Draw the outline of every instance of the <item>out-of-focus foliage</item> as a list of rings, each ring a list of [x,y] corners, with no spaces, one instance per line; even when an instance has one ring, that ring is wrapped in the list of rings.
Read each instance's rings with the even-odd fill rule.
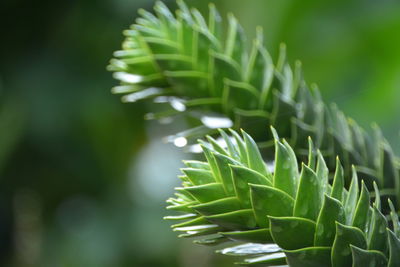
[[[147,128],[142,119],[145,107],[141,105],[123,105],[108,93],[114,82],[104,68],[111,52],[119,48],[122,30],[132,23],[138,8],[150,9],[154,2],[145,0],[87,1],[37,1],[5,0],[0,3],[1,38],[0,91],[0,266],[193,266],[194,261],[200,266],[223,265],[213,258],[212,250],[192,251],[189,243],[178,243],[174,235],[160,219],[164,214],[163,199],[172,187],[163,183],[174,183],[176,167],[170,163],[181,157],[178,150],[155,141],[168,132],[156,134],[159,129],[154,123]],[[373,120],[379,123],[392,144],[399,144],[399,125],[395,114],[400,114],[398,102],[400,98],[400,35],[400,2],[393,0],[377,1],[333,1],[219,0],[214,2],[223,15],[232,10],[250,34],[256,25],[263,25],[268,48],[275,57],[279,43],[283,41],[289,46],[289,61],[302,60],[307,81],[317,82],[326,101],[334,101],[348,114],[365,126]],[[152,191],[144,186],[146,179],[160,184],[160,191]],[[187,3],[204,11],[208,1],[192,0]],[[154,167],[154,172],[146,172],[149,165]]]

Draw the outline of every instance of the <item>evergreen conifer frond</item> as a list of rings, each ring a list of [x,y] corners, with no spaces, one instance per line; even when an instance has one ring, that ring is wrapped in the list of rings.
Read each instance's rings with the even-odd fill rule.
[[[288,264],[292,266],[331,266],[335,267],[352,266],[358,267],[373,266],[388,266],[392,267],[400,265],[400,246],[398,217],[390,200],[388,202],[391,209],[390,220],[382,214],[380,192],[374,182],[375,198],[371,206],[371,196],[363,181],[359,182],[355,168],[352,172],[351,184],[348,190],[344,188],[345,176],[339,157],[337,159],[332,185],[328,181],[329,170],[320,151],[315,151],[310,138],[308,164],[302,163],[299,168],[293,149],[285,140],[280,140],[275,132],[275,144],[274,173],[267,168],[253,139],[245,131],[242,136],[231,130],[232,137],[221,131],[225,143],[224,147],[208,136],[208,142],[200,141],[206,161],[185,161],[186,167],[182,169],[182,187],[176,188],[175,197],[168,199],[169,209],[181,212],[183,215],[166,217],[166,219],[182,221],[172,226],[175,232],[182,232],[181,237],[202,237],[197,243],[211,245],[232,241],[245,242],[240,245],[223,249],[219,252],[229,255],[246,256],[242,264],[261,264],[265,266]]]
[[[390,196],[397,204],[400,199],[399,163],[390,146],[375,125],[369,134],[341,112],[335,105],[327,105],[322,102],[319,90],[315,87],[310,88],[302,78],[300,62],[292,69],[285,59],[285,47],[282,45],[278,60],[274,63],[264,46],[262,32],[258,28],[256,38],[248,48],[246,38],[237,20],[232,15],[228,16],[227,31],[223,30],[222,20],[214,5],[210,5],[210,10],[207,20],[197,9],[189,9],[183,1],[178,0],[179,8],[174,15],[161,1],[155,5],[155,14],[142,10],[138,11],[141,15],[129,29],[124,31],[125,39],[121,50],[115,52],[108,69],[114,72],[114,77],[121,81],[120,85],[113,88],[113,92],[124,94],[123,101],[132,102],[142,99],[152,98],[159,102],[170,102],[171,108],[161,113],[148,116],[156,118],[182,113],[199,118],[205,125],[183,132],[180,136],[215,133],[217,128],[225,126],[236,129],[243,128],[262,146],[273,148],[273,136],[263,133],[266,126],[273,125],[281,136],[286,138],[295,151],[299,162],[308,154],[307,136],[311,136],[316,148],[320,149],[330,170],[334,168],[336,156],[340,157],[346,177],[350,177],[352,164],[358,175],[372,191],[374,182],[382,189],[385,196]],[[210,114],[219,114],[229,118],[228,123],[223,119],[224,125],[206,123],[205,117]],[[350,185],[349,179],[343,183]]]

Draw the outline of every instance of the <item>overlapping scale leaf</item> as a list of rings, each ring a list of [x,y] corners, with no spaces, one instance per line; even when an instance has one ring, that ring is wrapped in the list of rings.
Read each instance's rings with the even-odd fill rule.
[[[275,146],[274,172],[270,173],[253,139],[243,131],[242,136],[231,130],[231,137],[226,132],[221,132],[226,144],[216,142],[213,138],[207,137],[208,142],[201,141],[206,161],[184,161],[187,167],[182,169],[182,187],[177,188],[176,197],[168,200],[169,208],[184,214],[165,217],[176,223],[171,227],[183,237],[197,237],[196,243],[207,245],[227,244],[231,241],[242,242],[241,245],[220,250],[222,254],[247,257],[240,263],[264,265],[288,264],[292,266],[361,266],[368,262],[377,266],[396,266],[400,261],[399,221],[390,199],[388,205],[392,210],[390,220],[383,215],[381,209],[382,205],[378,188],[375,183],[374,203],[370,202],[371,197],[363,180],[359,188],[357,173],[354,169],[351,178],[347,178],[338,159],[332,184],[329,183],[328,172],[324,158],[320,152],[315,150],[314,143],[309,139],[308,158],[307,165],[303,163],[300,170],[290,145],[284,140],[280,139],[276,131],[272,129]],[[344,184],[346,177],[350,182],[350,190],[345,189]]]

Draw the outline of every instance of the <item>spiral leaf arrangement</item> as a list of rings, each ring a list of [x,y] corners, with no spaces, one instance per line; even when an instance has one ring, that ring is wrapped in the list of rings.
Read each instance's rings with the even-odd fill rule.
[[[329,168],[334,169],[336,156],[340,156],[346,177],[351,177],[351,166],[354,165],[359,178],[363,179],[368,188],[372,191],[374,182],[383,189],[382,193],[397,202],[400,198],[399,161],[377,127],[373,127],[372,134],[368,134],[352,120],[348,118],[334,105],[328,106],[322,102],[319,91],[315,86],[308,87],[301,74],[301,64],[297,62],[293,71],[285,58],[285,49],[282,45],[278,61],[274,63],[263,44],[263,37],[261,29],[257,29],[257,35],[249,50],[245,36],[238,22],[232,15],[228,16],[227,33],[223,31],[222,20],[214,5],[210,5],[208,20],[204,18],[198,10],[188,8],[183,1],[177,0],[179,8],[175,15],[160,1],[155,6],[155,15],[144,10],[139,11],[141,16],[124,34],[126,38],[122,46],[122,50],[116,51],[108,68],[122,84],[113,88],[113,92],[125,94],[123,100],[129,102],[152,97],[157,102],[169,102],[171,107],[160,113],[149,116],[155,118],[171,117],[179,113],[198,118],[204,125],[179,133],[178,136],[185,137],[193,135],[197,137],[215,133],[217,128],[225,126],[237,129],[242,128],[255,138],[261,147],[273,147],[273,135],[265,135],[263,129],[269,125],[273,125],[282,137],[286,138],[295,151],[299,163],[307,154],[307,137],[311,135],[315,145],[323,154]],[[233,124],[209,125],[202,116],[210,114],[220,114],[226,116]],[[349,179],[344,182],[349,186]]]
[[[218,244],[229,240],[247,242],[239,246],[223,249],[221,253],[251,257],[244,260],[244,264],[280,265],[286,263],[292,266],[366,266],[400,266],[400,234],[398,217],[389,198],[391,210],[389,221],[382,213],[378,187],[374,184],[375,200],[370,206],[370,194],[362,180],[360,185],[354,168],[349,190],[345,190],[343,169],[338,157],[332,186],[328,181],[329,170],[320,151],[316,151],[310,138],[308,164],[302,163],[300,172],[293,149],[285,140],[281,141],[273,128],[275,147],[274,173],[268,170],[254,141],[247,133],[243,132],[243,138],[233,130],[231,137],[221,130],[227,148],[224,148],[211,137],[207,137],[208,142],[200,141],[206,161],[184,161],[187,167],[182,169],[182,187],[177,188],[176,197],[168,200],[171,205],[167,209],[183,212],[183,215],[166,217],[166,219],[185,221],[172,226],[173,230],[184,233],[179,236],[186,237],[208,236],[195,242],[203,244]]]

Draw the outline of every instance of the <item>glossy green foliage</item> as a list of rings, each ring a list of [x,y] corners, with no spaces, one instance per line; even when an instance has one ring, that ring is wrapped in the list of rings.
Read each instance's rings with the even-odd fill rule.
[[[200,126],[178,134],[182,137],[202,137],[207,133],[215,133],[217,128],[225,127],[242,128],[251,134],[263,147],[273,147],[273,136],[264,134],[264,128],[272,124],[295,150],[299,162],[308,152],[307,136],[312,136],[316,148],[320,149],[325,158],[327,167],[334,169],[336,163],[335,157],[339,155],[346,177],[350,177],[352,164],[360,177],[371,191],[374,182],[397,202],[400,198],[399,166],[391,148],[382,136],[378,127],[372,127],[372,134],[368,134],[353,121],[348,119],[335,105],[325,105],[321,100],[319,91],[315,86],[310,88],[302,78],[300,62],[296,64],[293,70],[286,61],[285,48],[283,44],[277,62],[273,61],[263,45],[263,37],[261,29],[257,30],[256,39],[249,45],[240,25],[232,15],[228,16],[227,31],[223,31],[222,19],[212,4],[207,19],[197,9],[189,9],[183,1],[178,0],[179,9],[174,14],[160,1],[154,6],[155,14],[142,10],[138,11],[141,16],[124,34],[126,38],[120,51],[115,52],[108,69],[114,72],[114,77],[121,81],[121,85],[114,87],[112,92],[124,94],[123,101],[132,102],[151,97],[157,102],[169,103],[169,108],[160,113],[147,115],[148,118],[157,118],[170,117],[182,112],[199,121]],[[337,199],[343,184],[350,184],[350,179],[337,181],[333,197]],[[209,122],[210,113],[225,116],[224,120]],[[293,197],[294,187],[288,187],[286,192]],[[285,143],[279,152],[281,157],[285,156]],[[291,170],[276,170],[291,176]],[[285,186],[291,181],[278,181],[284,183],[276,187]],[[236,156],[242,154],[240,148]]]
[[[291,147],[275,133],[275,155],[273,173],[268,169],[251,137],[243,131],[243,138],[231,130],[232,137],[221,131],[227,142],[219,143],[210,137],[208,142],[201,142],[206,158],[206,162],[194,161],[185,162],[188,168],[183,168],[182,187],[177,188],[176,196],[168,200],[168,209],[182,211],[184,215],[166,217],[184,221],[172,226],[175,231],[182,232],[181,237],[191,237],[206,236],[195,242],[208,245],[231,241],[240,241],[246,244],[221,250],[223,254],[246,256],[243,264],[258,264],[271,265],[288,264],[292,266],[362,266],[367,263],[371,266],[396,266],[399,262],[400,247],[398,217],[390,201],[389,205],[392,209],[390,221],[382,214],[378,187],[375,183],[375,199],[371,205],[371,197],[363,181],[359,187],[357,174],[354,168],[350,189],[345,189],[344,184],[345,177],[339,158],[332,184],[328,182],[328,171],[324,158],[320,152],[312,149],[313,145],[310,139],[308,162],[298,166]]]

